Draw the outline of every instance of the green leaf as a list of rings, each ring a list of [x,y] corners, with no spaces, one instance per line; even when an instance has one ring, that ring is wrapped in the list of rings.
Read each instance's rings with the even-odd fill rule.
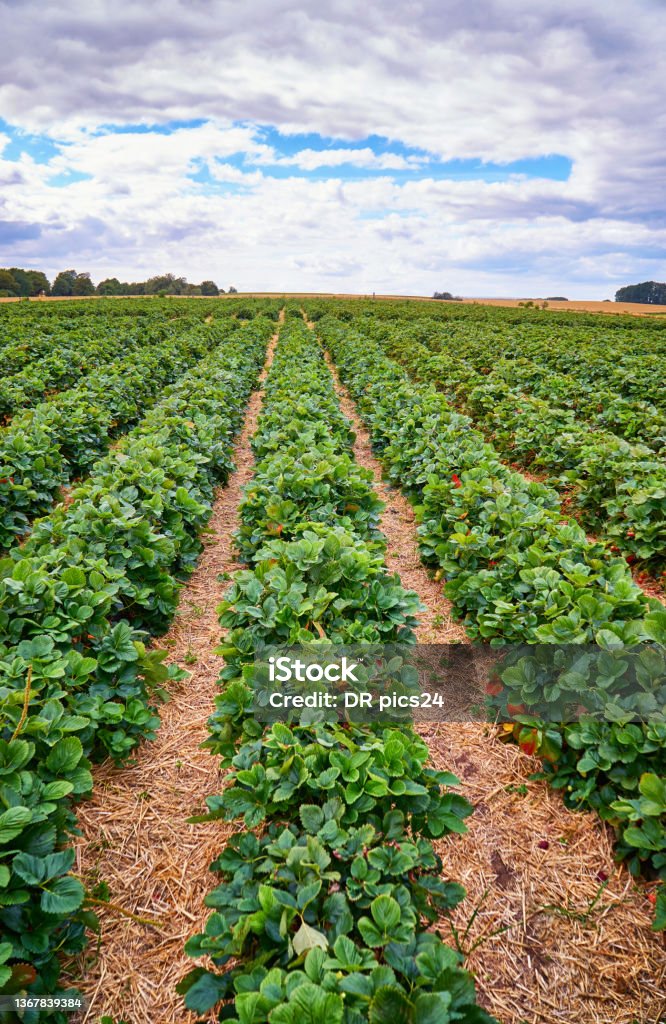
[[[0,843],[8,843],[19,835],[24,828],[32,820],[32,813],[27,807],[17,806],[9,809],[0,815]]]
[[[325,991],[321,988],[308,982],[298,986],[291,994],[289,1002],[276,1007],[269,1015],[270,1024],[342,1024],[344,1011],[344,1004],[339,995]]]
[[[644,773],[641,777],[639,783],[639,787],[641,794],[656,808],[653,810],[649,810],[648,813],[657,815],[666,810],[666,780],[661,779],[656,774],[650,773]]]
[[[652,839],[642,828],[632,826],[625,829],[623,833],[623,839],[632,846],[639,849],[653,850],[657,851],[661,849],[663,844],[657,840]]]
[[[229,979],[224,975],[216,975],[202,968],[198,968],[188,974],[178,986],[178,990],[181,994],[185,993],[184,1003],[187,1008],[199,1014],[205,1013],[226,996],[229,988]],[[195,978],[193,982],[189,984],[191,978]]]
[[[324,814],[319,806],[308,804],[303,804],[299,809],[299,815],[304,828],[308,832],[313,834],[319,831],[324,822]]]
[[[0,739],[0,775],[8,775],[20,770],[27,764],[34,752],[34,745],[23,740],[18,739],[8,742]]]
[[[375,922],[382,932],[389,934],[395,929],[400,922],[401,916],[400,904],[392,897],[387,895],[380,895],[374,899],[370,907],[372,916]]]
[[[43,892],[41,899],[41,908],[46,913],[62,915],[69,914],[78,909],[81,905],[85,896],[85,889],[80,881],[70,876],[56,878]]]
[[[44,858],[33,856],[25,852],[21,852],[15,857],[12,865],[15,872],[27,883],[34,886],[39,885],[47,876]]]
[[[416,999],[414,1005],[414,1021],[420,1024],[447,1024],[450,1020],[449,1010],[452,1000],[451,992],[438,992],[436,993],[422,993]]]
[[[62,580],[71,588],[85,587],[86,583],[86,578],[85,574],[80,568],[71,567],[64,570],[61,575]]]
[[[72,782],[65,780],[58,780],[46,784],[43,790],[42,795],[43,799],[49,801],[55,801],[63,798],[71,793],[74,787]]]
[[[303,887],[298,890],[297,899],[298,908],[302,913],[308,905],[316,898],[321,890],[322,884],[321,880],[317,879],[315,882]]]
[[[388,986],[382,986],[376,993],[370,1005],[368,1020],[370,1024],[413,1024],[412,1009],[412,1004],[403,991],[396,987]]]
[[[71,736],[61,739],[53,748],[46,759],[46,766],[52,772],[59,775],[68,773],[74,770],[83,756],[83,748],[81,742],[78,737]]]

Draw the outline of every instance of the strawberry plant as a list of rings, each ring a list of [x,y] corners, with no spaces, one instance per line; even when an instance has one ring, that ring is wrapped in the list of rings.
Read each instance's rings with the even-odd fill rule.
[[[608,647],[666,641],[661,605],[643,594],[632,579],[625,560],[609,554],[602,544],[588,539],[576,523],[562,519],[557,494],[541,484],[528,482],[503,464],[466,417],[452,410],[443,396],[430,385],[409,382],[396,363],[386,357],[380,346],[330,318],[322,317],[317,328],[333,354],[367,424],[390,479],[399,483],[417,504],[422,557],[437,568],[454,607],[472,636],[500,646],[509,641],[531,644],[599,645],[596,653]],[[643,703],[633,703],[635,696],[616,707],[610,721],[558,719],[560,695],[552,692],[544,704],[544,687],[534,686],[534,666],[528,674],[512,670],[494,693],[504,709],[510,704],[519,723],[512,732],[526,752],[544,757],[544,775],[564,792],[570,806],[593,808],[617,830],[617,857],[626,859],[631,869],[665,876],[666,829],[662,813],[648,824],[643,847],[629,842],[639,836],[631,803],[644,773],[666,778],[661,672],[644,670]],[[591,668],[579,675],[582,691],[589,686]],[[524,660],[538,665],[538,654]]]
[[[234,433],[240,425],[243,408],[256,379],[272,324],[260,320],[238,331],[174,386],[114,452],[98,463],[67,509],[61,507],[37,524],[29,540],[0,562],[0,926],[11,950],[6,960],[11,964],[27,962],[35,974],[30,993],[58,991],[58,952],[77,953],[85,945],[87,928],[96,927],[81,884],[70,872],[73,854],[69,844],[76,828],[74,802],[91,789],[90,761],[102,756],[125,759],[141,739],[151,738],[159,722],[155,707],[170,671],[162,664],[167,652],[147,649],[148,631],[160,633],[173,615],[180,580],[189,572],[201,547],[198,535],[211,510],[214,486],[228,477]]]
[[[460,966],[460,956],[425,928],[462,898],[462,889],[440,878],[441,864],[427,838],[464,830],[470,804],[451,790],[456,777],[427,766],[428,749],[410,726],[295,721],[262,726],[252,712],[254,652],[274,643],[381,641],[412,643],[418,601],[383,565],[384,541],[376,526],[380,506],[372,492],[368,475],[357,470],[350,455],[350,431],[337,406],[331,378],[310,332],[295,318],[284,328],[267,383],[265,405],[255,438],[256,476],[246,489],[237,542],[249,568],[237,572],[220,608],[225,666],[207,746],[230,767],[228,787],[207,799],[208,813],[192,820],[243,819],[249,830],[234,836],[211,867],[220,874],[220,884],[205,900],[213,911],[202,934],[191,937],[186,948],[191,957],[210,956],[215,969],[195,967],[178,986],[188,1008],[205,1014],[218,1004],[219,1020],[289,1022],[330,1020],[348,1024],[382,1020],[492,1022],[475,1003],[473,980]],[[306,471],[300,477],[288,471],[276,438],[286,442],[291,460]]]

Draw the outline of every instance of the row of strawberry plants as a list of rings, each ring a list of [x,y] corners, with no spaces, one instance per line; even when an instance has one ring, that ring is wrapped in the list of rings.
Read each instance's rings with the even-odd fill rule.
[[[574,375],[577,381],[604,389],[609,389],[628,401],[642,401],[647,394],[663,411],[665,403],[661,382],[663,378],[662,364],[666,347],[666,334],[662,323],[631,320],[625,325],[612,325],[605,318],[593,317],[583,326],[578,315],[536,317],[515,311],[512,317],[505,311],[485,309],[483,322],[475,324],[466,319],[431,332],[425,343],[437,335],[448,348],[457,351],[499,354],[512,358],[530,358],[543,368]]]
[[[259,370],[272,324],[259,320],[234,334],[177,384],[113,453],[101,460],[68,509],[60,508],[38,523],[28,542],[0,563],[0,925],[11,950],[5,993],[24,980],[27,961],[32,993],[58,990],[58,952],[71,953],[83,948],[86,928],[94,925],[81,882],[69,873],[75,857],[69,843],[76,824],[73,802],[91,790],[90,760],[106,756],[123,760],[141,739],[152,737],[159,722],[154,707],[165,679],[178,673],[163,666],[164,652],[146,649],[147,630],[159,635],[175,612],[180,583],[202,549],[198,536],[210,513],[215,485],[227,479],[234,436]]]
[[[574,419],[592,424],[598,429],[611,432],[626,440],[640,442],[658,452],[666,447],[666,414],[647,401],[627,398],[601,382],[587,380],[578,376],[575,371],[564,373],[549,368],[531,358],[519,355],[510,349],[498,356],[498,339],[493,333],[481,338],[474,336],[466,339],[457,334],[454,341],[439,329],[435,329],[424,343],[433,354],[445,356],[452,369],[451,390],[464,383],[466,389],[498,379],[534,397],[546,400],[550,404],[570,411],[571,415],[565,418],[564,423],[574,423]],[[376,330],[377,341],[391,336],[391,344],[398,343],[404,349],[414,343],[419,347],[423,330],[406,322],[389,331],[385,328]]]
[[[0,516],[0,550],[6,549],[27,530],[32,519],[47,512],[57,499],[60,489],[72,479],[86,473],[113,440],[139,419],[145,410],[157,400],[165,386],[173,382],[237,327],[235,320],[199,325],[157,345],[148,345],[92,372],[82,383],[15,417],[8,427],[0,429],[0,497],[3,501]]]
[[[119,356],[141,351],[147,346],[158,346],[170,338],[178,336],[186,326],[185,321],[168,322],[161,318],[150,320],[110,322],[105,317],[97,316],[65,334],[56,332],[53,336],[45,339],[46,352],[14,374],[5,374],[0,382],[0,415],[7,423],[18,411],[34,406],[51,394],[74,386],[94,370],[102,367]],[[195,326],[196,322],[195,317],[189,321],[189,326]]]
[[[632,580],[626,561],[609,553],[600,543],[589,541],[575,521],[563,519],[558,495],[552,488],[528,480],[504,464],[467,416],[455,411],[432,385],[416,382],[375,343],[331,318],[320,321],[318,331],[332,352],[373,433],[373,441],[384,460],[390,479],[401,484],[419,503],[422,545],[428,560],[439,563],[448,582],[447,592],[454,600],[472,636],[487,640],[574,643],[594,641],[600,630],[607,629],[626,642],[634,639],[633,622],[642,620],[650,602]]]
[[[404,329],[406,322],[415,339],[429,345],[435,338],[449,353],[490,353],[493,360],[499,357],[532,359],[541,367],[555,370],[563,374],[573,374],[577,381],[612,391],[628,401],[642,402],[646,395],[663,412],[666,408],[666,398],[663,387],[663,363],[666,341],[664,322],[640,320],[634,317],[618,319],[569,313],[565,314],[481,306],[451,306],[434,308],[429,304],[399,303],[376,303],[365,308],[358,303],[324,300],[307,304],[315,318],[328,312],[353,320],[361,316],[377,341],[381,339],[381,332],[392,326]]]
[[[319,322],[320,334],[332,352],[370,430],[388,476],[416,501],[422,557],[445,581],[445,591],[471,637],[493,643],[632,645],[650,641],[666,645],[666,615],[658,602],[648,599],[633,582],[625,560],[610,556],[601,544],[589,541],[576,522],[562,520],[555,492],[508,469],[467,418],[453,410],[432,386],[414,383],[375,343],[330,319]],[[549,779],[563,789],[570,806],[595,808],[618,832],[618,855],[626,858],[634,872],[643,867],[662,876],[666,865],[666,828],[659,807],[646,838],[635,826],[641,812],[639,787],[644,776],[653,776],[661,787],[666,776],[666,726],[659,714],[641,726],[619,711],[617,722],[584,720],[561,726],[541,722],[526,729],[530,751],[546,756]],[[530,687],[517,680],[513,704],[529,703]],[[645,665],[643,679],[649,691],[655,684]],[[579,679],[583,694],[588,682]]]
[[[625,398],[616,391],[596,382],[579,380],[573,371],[567,374],[546,369],[531,359],[506,357],[497,360],[489,344],[484,357],[469,359],[465,352],[465,360],[487,377],[498,377],[534,397],[546,400],[551,405],[571,410],[577,420],[590,423],[600,430],[608,431],[626,440],[642,443],[656,452],[666,451],[666,414],[648,401]],[[443,347],[437,346],[436,351],[445,351]]]
[[[239,547],[250,567],[237,573],[221,607],[221,625],[229,630],[221,650],[226,662],[208,745],[229,771],[224,792],[208,799],[209,812],[202,820],[243,818],[247,829],[234,835],[211,866],[221,880],[205,901],[213,909],[204,933],[191,937],[186,948],[191,957],[211,956],[216,969],[195,968],[179,986],[188,1007],[204,1014],[220,1002],[219,1020],[256,1023],[299,1024],[304,1020],[342,1024],[461,1021],[465,1024],[490,1024],[490,1017],[476,1005],[472,978],[461,969],[458,955],[429,927],[461,899],[461,888],[440,878],[441,863],[429,839],[461,830],[471,809],[464,798],[446,791],[456,778],[426,766],[428,749],[412,728],[305,720],[262,726],[252,713],[252,658],[268,644],[320,642],[323,653],[333,643],[411,641],[419,599],[385,569],[385,542],[376,525],[381,505],[371,487],[371,475],[351,459],[351,426],[341,415],[331,378],[312,335],[298,322],[285,326],[267,384],[264,409],[254,441],[257,472],[242,501]]]
[[[96,357],[95,342],[100,340],[115,343],[117,348],[136,345],[142,336],[156,326],[164,330],[165,319],[153,309],[147,309],[142,316],[109,316],[109,311],[89,306],[84,317],[71,315],[73,307],[53,306],[27,306],[22,304],[12,308],[0,307],[0,376],[5,377],[14,375],[28,366],[58,352],[73,357],[79,352],[85,359]]]
[[[447,353],[435,356],[423,345],[389,337],[384,343],[386,350],[419,379],[433,383],[470,414],[500,452],[523,465],[548,470],[550,483],[567,493],[573,511],[584,526],[609,538],[616,549],[658,573],[666,569],[666,465],[647,446],[631,444],[606,431],[596,430],[578,421],[572,412],[518,391],[499,374],[480,375],[463,361]]]

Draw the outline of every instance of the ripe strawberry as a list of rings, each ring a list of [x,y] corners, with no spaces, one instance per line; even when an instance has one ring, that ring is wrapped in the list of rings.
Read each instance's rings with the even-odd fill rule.
[[[519,746],[522,751],[529,756],[533,756],[536,752],[538,744],[538,738],[536,730],[532,730],[519,742]]]

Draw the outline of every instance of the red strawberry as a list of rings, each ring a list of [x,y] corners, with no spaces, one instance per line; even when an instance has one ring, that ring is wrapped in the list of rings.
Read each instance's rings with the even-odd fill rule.
[[[459,477],[456,473],[453,473],[451,477],[452,483],[453,481],[454,486],[458,487],[462,487],[462,483]]]
[[[538,744],[537,731],[532,729],[525,737],[525,738],[519,741],[519,746],[522,751],[529,756],[533,756],[536,752]]]

